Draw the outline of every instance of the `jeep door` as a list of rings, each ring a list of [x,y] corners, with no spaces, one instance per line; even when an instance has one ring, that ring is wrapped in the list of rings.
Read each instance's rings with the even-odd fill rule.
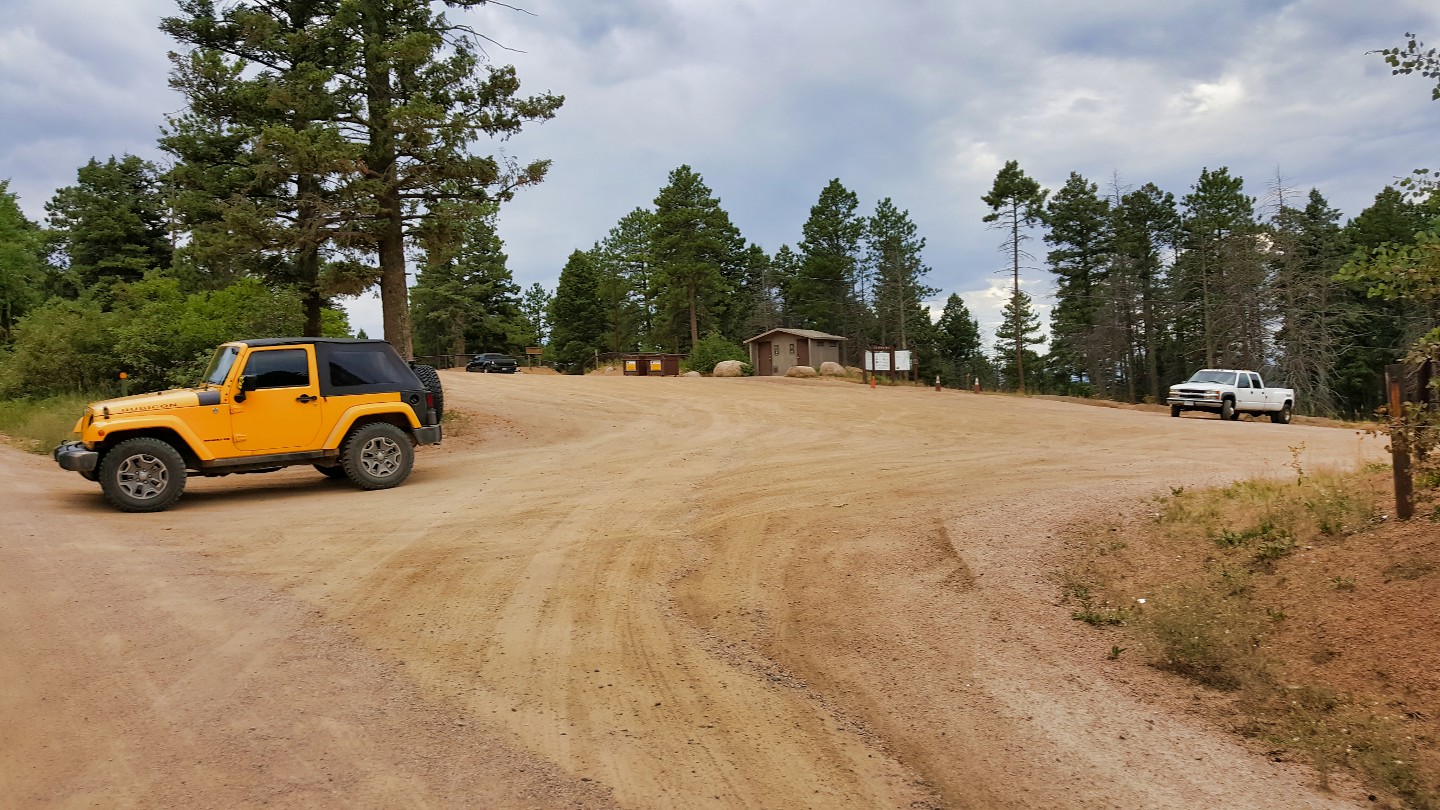
[[[246,359],[239,378],[246,388],[243,401],[231,405],[232,429],[236,448],[245,453],[264,454],[305,449],[316,441],[321,426],[322,414],[313,352],[311,346],[254,348]]]

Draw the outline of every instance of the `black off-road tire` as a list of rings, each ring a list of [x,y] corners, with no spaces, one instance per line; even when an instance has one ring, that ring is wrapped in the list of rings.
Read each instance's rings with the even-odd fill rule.
[[[1220,417],[1222,421],[1237,421],[1240,415],[1236,412],[1233,400],[1226,399],[1222,401],[1220,413]]]
[[[413,467],[413,449],[410,436],[399,428],[388,423],[374,422],[356,429],[344,441],[340,464],[346,476],[358,487],[365,490],[381,490],[397,486],[407,479]]]
[[[1290,403],[1285,403],[1281,410],[1270,414],[1271,421],[1278,424],[1289,424],[1292,419],[1292,408]]]
[[[1177,418],[1181,416],[1182,410],[1180,406],[1172,405],[1170,409],[1170,416],[1173,418]]]
[[[162,511],[174,503],[183,493],[187,477],[184,461],[179,452],[170,444],[158,438],[139,437],[120,442],[105,454],[99,469],[98,479],[105,499],[123,512],[145,513]]]
[[[442,383],[436,370],[432,366],[416,364],[412,368],[426,390],[433,396],[437,421],[443,418],[444,400]]]
[[[338,463],[331,465],[313,464],[315,469],[330,479],[342,480],[349,478],[343,467]]]

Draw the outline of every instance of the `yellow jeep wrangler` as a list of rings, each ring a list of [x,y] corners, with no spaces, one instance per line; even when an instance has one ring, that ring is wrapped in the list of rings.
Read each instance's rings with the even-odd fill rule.
[[[317,338],[271,338],[225,343],[216,350],[199,387],[124,397],[90,404],[74,429],[81,439],[60,444],[52,453],[58,465],[99,483],[106,500],[125,512],[155,512],[167,508],[182,495],[188,472],[208,476],[274,471],[290,465],[311,464],[330,478],[346,478],[367,491],[399,486],[412,471],[414,445],[440,443],[443,390],[433,367],[407,364],[385,341]]]

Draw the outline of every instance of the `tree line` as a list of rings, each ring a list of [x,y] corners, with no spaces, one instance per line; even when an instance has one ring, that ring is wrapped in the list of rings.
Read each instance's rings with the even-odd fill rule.
[[[523,96],[513,68],[485,62],[478,33],[422,0],[186,0],[160,26],[177,41],[170,79],[188,105],[162,126],[163,167],[129,155],[89,162],[46,204],[46,224],[27,222],[8,187],[0,182],[0,397],[90,389],[126,370],[141,385],[179,384],[216,341],[251,334],[348,335],[338,297],[380,288],[386,336],[407,356],[546,347],[547,360],[574,372],[603,352],[662,351],[745,358],[742,341],[774,327],[807,328],[843,337],[853,365],[871,345],[911,350],[922,379],[1023,391],[1160,402],[1168,385],[1207,365],[1253,368],[1297,390],[1302,411],[1362,415],[1379,405],[1382,369],[1435,326],[1435,198],[1423,177],[1382,189],[1368,208],[1346,222],[1316,189],[1302,195],[1277,176],[1258,199],[1227,167],[1205,168],[1186,193],[1071,175],[1052,193],[1011,160],[982,197],[1005,259],[1010,295],[989,346],[964,299],[949,294],[936,318],[925,243],[909,213],[888,197],[866,207],[837,177],[821,189],[797,238],[771,252],[745,239],[702,176],[687,164],[674,169],[649,206],[637,206],[592,246],[572,251],[553,290],[514,283],[497,229],[501,207],[518,189],[543,181],[549,161],[518,162],[475,153],[474,145],[554,117],[564,99],[551,93]],[[1405,47],[1382,52],[1399,73],[1432,70],[1434,61],[1412,37]],[[1054,288],[1047,338],[1030,292]],[[451,11],[482,7],[487,0],[447,0]],[[407,262],[418,270],[413,290],[406,283]]]

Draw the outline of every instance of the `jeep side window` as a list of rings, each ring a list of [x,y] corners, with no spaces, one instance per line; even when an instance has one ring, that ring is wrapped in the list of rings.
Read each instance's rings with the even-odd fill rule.
[[[399,378],[389,364],[387,355],[377,351],[350,351],[332,348],[328,354],[328,368],[332,385],[336,387],[353,387],[397,382]]]
[[[263,389],[308,386],[310,380],[307,354],[304,349],[277,349],[279,350],[256,351],[248,358],[244,372],[244,376],[254,376],[256,380],[255,390]]]

